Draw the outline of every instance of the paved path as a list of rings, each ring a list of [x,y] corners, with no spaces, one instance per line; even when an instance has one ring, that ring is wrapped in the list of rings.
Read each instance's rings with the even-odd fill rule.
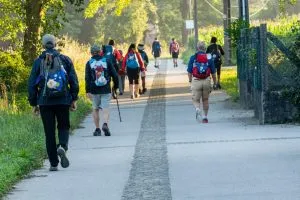
[[[57,172],[48,172],[48,161],[43,168],[32,173],[30,177],[17,184],[12,192],[4,199],[15,200],[112,200],[240,200],[293,200],[300,199],[300,130],[298,126],[286,125],[271,125],[259,126],[253,118],[253,112],[242,110],[236,105],[231,103],[223,92],[217,91],[212,92],[208,124],[200,124],[196,122],[185,71],[185,67],[181,65],[174,69],[170,60],[164,60],[159,71],[149,66],[148,81],[152,88],[147,97],[143,97],[133,102],[126,95],[120,99],[123,122],[119,122],[116,106],[112,101],[111,125],[112,137],[93,137],[92,133],[94,129],[91,116],[87,117],[82,124],[83,128],[76,130],[70,141],[69,157],[72,165],[67,169],[61,169]]]

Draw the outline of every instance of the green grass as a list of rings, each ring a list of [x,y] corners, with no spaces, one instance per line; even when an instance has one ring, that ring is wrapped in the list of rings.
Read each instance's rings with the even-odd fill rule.
[[[222,69],[221,76],[221,83],[222,87],[226,92],[232,99],[235,103],[236,102],[239,100],[238,81],[237,76],[237,72],[236,67],[227,68],[223,67]]]
[[[0,111],[0,187],[0,199],[8,192],[17,181],[23,178],[31,171],[40,167],[41,167],[46,156],[43,127],[40,118],[32,115],[30,112],[10,113],[9,111]],[[81,98],[78,102],[78,110],[71,113],[71,128],[73,129],[79,126],[81,121],[91,109],[90,104],[85,99]]]

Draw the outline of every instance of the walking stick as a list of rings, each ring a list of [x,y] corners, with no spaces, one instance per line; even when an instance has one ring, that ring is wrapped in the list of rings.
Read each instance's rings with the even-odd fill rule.
[[[118,98],[116,90],[114,92],[115,94],[117,105],[119,116],[120,122],[122,122],[120,111],[119,105]]]

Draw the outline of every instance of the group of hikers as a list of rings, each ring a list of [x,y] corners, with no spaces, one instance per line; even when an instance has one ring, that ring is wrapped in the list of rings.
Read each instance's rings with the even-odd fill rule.
[[[44,50],[41,54],[34,62],[28,82],[28,100],[35,114],[40,115],[43,123],[46,141],[46,147],[48,156],[50,163],[50,171],[57,171],[59,162],[63,168],[69,167],[69,161],[66,155],[68,148],[70,121],[70,111],[76,110],[79,90],[79,83],[73,63],[69,57],[60,53],[55,47],[57,42],[55,36],[47,34],[42,37],[42,43]],[[110,40],[107,45],[100,46],[94,45],[90,47],[91,58],[87,61],[85,69],[85,89],[87,97],[91,100],[93,111],[93,119],[95,126],[95,130],[92,136],[102,136],[102,130],[105,136],[112,136],[109,127],[109,107],[111,98],[117,98],[117,95],[123,95],[125,88],[125,76],[128,76],[129,84],[130,98],[134,99],[147,92],[146,83],[146,73],[149,62],[148,56],[144,48],[144,44],[131,44],[124,56],[122,51],[115,48],[115,40]],[[220,81],[221,57],[224,53],[223,49],[216,42],[216,38],[213,36],[211,45],[206,49],[204,42],[199,42],[197,46],[197,53],[191,56],[187,69],[192,90],[192,94],[193,103],[196,109],[196,119],[199,120],[202,115],[200,107],[200,101],[202,100],[204,113],[202,122],[207,124],[208,103],[208,99],[211,89],[211,85],[210,76],[212,75],[214,85],[214,89],[221,88]],[[156,37],[152,45],[152,54],[154,57],[154,67],[159,69],[162,48],[160,43]],[[179,43],[173,38],[169,45],[169,52],[173,59],[174,67],[178,67]],[[100,130],[100,111],[103,115],[103,123]],[[56,142],[56,126],[58,130],[58,145]],[[215,71],[218,73],[218,79],[216,78]],[[140,88],[140,78],[142,83],[142,88]]]

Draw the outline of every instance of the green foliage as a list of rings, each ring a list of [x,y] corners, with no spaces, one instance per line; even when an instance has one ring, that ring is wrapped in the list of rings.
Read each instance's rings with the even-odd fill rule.
[[[232,22],[230,27],[226,32],[231,39],[232,43],[233,48],[234,47],[237,47],[238,41],[240,37],[240,32],[243,28],[247,28],[249,27],[249,23],[243,20],[239,19],[236,20]]]
[[[28,68],[25,67],[24,62],[21,57],[20,54],[13,54],[5,52],[0,52],[0,79],[2,83],[6,85],[6,86],[10,91],[14,91],[26,82],[26,78],[28,77],[29,72]]]
[[[23,32],[25,28],[23,21],[25,14],[22,1],[2,0],[0,0],[0,30],[0,40],[3,41],[10,41],[11,45],[19,41],[18,33],[19,34]]]
[[[222,87],[231,98],[234,102],[238,101],[239,97],[238,84],[237,73],[237,69],[235,68],[222,68],[221,79],[221,81]]]
[[[96,29],[97,35],[95,35],[95,41],[106,44],[110,38],[117,40],[118,43],[132,43],[130,42],[136,43],[144,40],[144,33],[148,27],[149,14],[144,11],[152,4],[148,1],[142,1],[144,2],[131,4],[124,9],[120,16],[114,15],[109,14],[110,10],[105,11],[97,18],[97,22]],[[139,0],[134,0],[137,1]]]

